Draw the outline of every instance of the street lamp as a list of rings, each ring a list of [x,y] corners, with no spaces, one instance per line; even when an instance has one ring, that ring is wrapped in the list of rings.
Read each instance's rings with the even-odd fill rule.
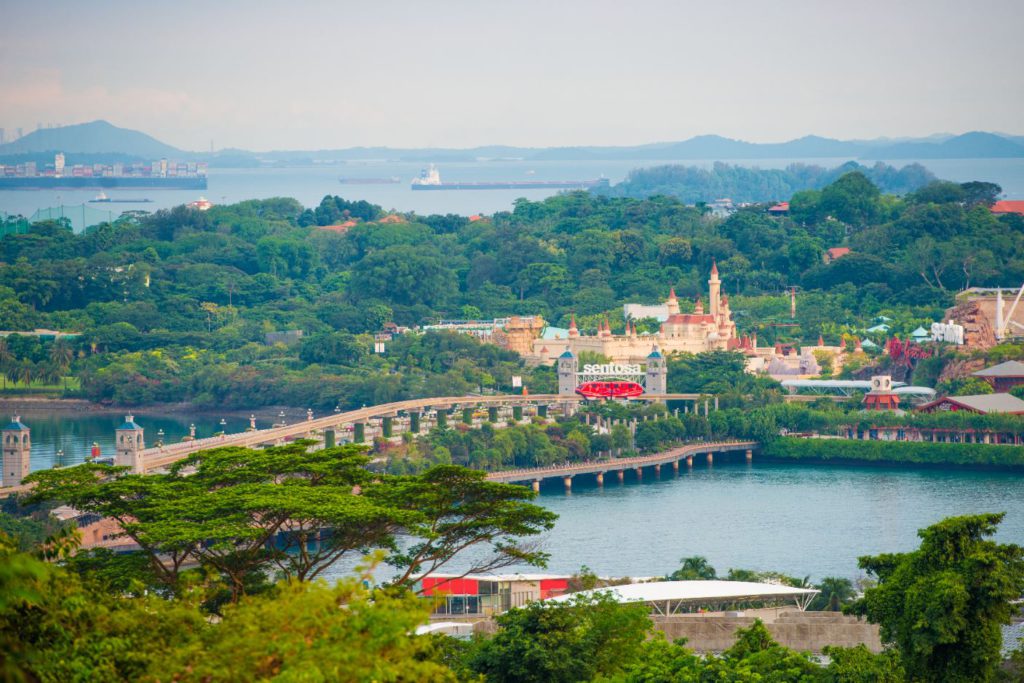
[[[158,439],[157,440],[157,445],[161,447],[163,446],[165,433],[162,428],[158,430],[157,435]]]
[[[63,465],[64,452],[63,449],[58,449],[56,453],[56,460],[55,467],[62,467]]]

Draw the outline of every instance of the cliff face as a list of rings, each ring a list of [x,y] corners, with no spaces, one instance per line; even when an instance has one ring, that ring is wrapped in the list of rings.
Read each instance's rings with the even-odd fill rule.
[[[968,376],[974,372],[983,369],[986,365],[984,359],[970,360],[965,359],[963,360],[952,360],[946,364],[936,381],[938,382]]]
[[[966,348],[986,349],[996,345],[995,331],[991,321],[994,317],[995,300],[983,299],[974,299],[960,303],[946,312],[946,320],[953,320],[965,328],[964,341]]]

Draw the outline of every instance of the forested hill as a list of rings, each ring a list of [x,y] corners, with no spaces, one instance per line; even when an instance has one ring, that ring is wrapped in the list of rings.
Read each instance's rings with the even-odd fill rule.
[[[459,216],[388,215],[372,204],[327,197],[313,210],[291,199],[249,201],[201,212],[183,207],[139,218],[129,216],[78,235],[56,222],[37,223],[28,234],[8,234],[0,240],[0,320],[5,330],[58,329],[77,332],[74,367],[87,397],[134,403],[187,400],[206,405],[253,406],[279,402],[323,408],[497,387],[522,368],[517,356],[463,337],[457,340],[412,335],[390,344],[383,358],[372,353],[372,336],[387,322],[413,326],[445,317],[491,318],[513,314],[540,314],[552,324],[566,326],[572,312],[585,332],[607,319],[621,332],[623,302],[658,303],[673,286],[689,310],[698,295],[706,298],[708,273],[715,259],[741,333],[756,331],[763,343],[857,334],[880,313],[896,319],[901,333],[940,317],[959,288],[1024,280],[1024,220],[1017,216],[995,217],[987,207],[1000,190],[988,184],[935,183],[902,198],[884,194],[861,173],[849,173],[824,188],[794,194],[789,217],[771,217],[762,204],[720,220],[673,198],[630,199],[573,192],[538,202],[519,200],[513,210],[475,221]],[[3,366],[17,378],[51,370],[51,349],[22,337]],[[295,347],[267,346],[267,331],[302,329],[303,341]],[[796,328],[773,325],[789,319],[788,288],[800,286]],[[826,265],[823,250],[843,245],[853,252]],[[531,390],[550,380],[550,372],[531,378]]]
[[[711,202],[721,198],[729,198],[738,203],[779,201],[786,200],[798,191],[823,188],[846,173],[858,171],[867,177],[884,192],[901,195],[914,191],[935,180],[935,176],[920,164],[911,164],[899,169],[879,162],[869,168],[852,161],[830,169],[818,165],[792,164],[783,169],[764,169],[730,165],[718,162],[710,169],[696,166],[668,165],[633,170],[624,181],[606,189],[594,190],[611,196],[640,198],[656,195],[674,196],[686,203]]]

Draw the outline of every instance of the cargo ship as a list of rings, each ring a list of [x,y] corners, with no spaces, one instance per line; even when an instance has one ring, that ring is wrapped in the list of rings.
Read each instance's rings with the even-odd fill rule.
[[[549,181],[541,180],[517,181],[472,181],[442,182],[437,168],[432,164],[428,169],[424,169],[418,178],[412,180],[411,189],[415,191],[432,190],[467,190],[524,189],[588,189],[596,187],[607,187],[609,183],[608,179],[604,178],[588,180],[553,180]]]
[[[94,199],[89,200],[89,203],[152,203],[153,200],[146,198],[139,198],[135,199],[131,198],[119,198],[117,199],[108,197],[104,192],[100,192]]]
[[[203,176],[151,177],[143,176],[81,176],[61,177],[40,175],[42,176],[0,176],[0,190],[87,190],[123,188],[128,189],[207,189],[207,178]]]
[[[202,162],[178,162],[162,159],[149,163],[80,164],[66,166],[64,153],[56,153],[52,164],[41,166],[32,161],[13,165],[0,165],[0,190],[28,190],[32,189],[53,190],[109,189],[116,188],[184,189],[207,189],[207,164]]]
[[[375,185],[378,184],[396,184],[401,182],[400,178],[395,176],[384,178],[374,178],[368,177],[364,178],[360,177],[340,177],[339,182],[343,184]]]

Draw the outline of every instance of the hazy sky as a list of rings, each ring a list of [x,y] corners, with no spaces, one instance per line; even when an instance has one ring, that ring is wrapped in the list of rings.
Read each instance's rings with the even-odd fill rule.
[[[270,2],[140,2],[8,0],[0,5],[0,127],[34,129],[38,123],[70,124],[103,118],[187,149],[241,147],[255,150],[328,148],[364,145],[417,146],[628,144],[681,139],[709,132],[758,142],[779,141],[808,134],[852,138],[985,130],[1024,134],[1024,41],[1020,37],[1024,8],[1022,0],[829,1],[533,0]]]

